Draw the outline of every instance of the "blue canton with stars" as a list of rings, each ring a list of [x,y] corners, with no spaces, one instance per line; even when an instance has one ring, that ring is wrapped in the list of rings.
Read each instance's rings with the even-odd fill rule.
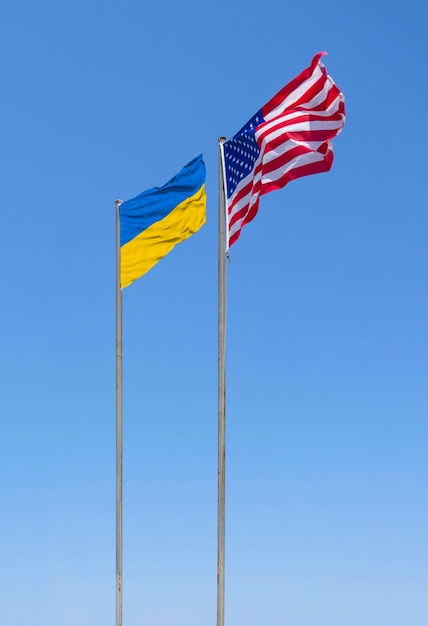
[[[234,192],[239,182],[250,174],[260,153],[260,150],[255,138],[254,134],[257,128],[264,120],[261,110],[256,113],[238,133],[231,139],[223,144],[225,161],[227,198],[229,199]]]

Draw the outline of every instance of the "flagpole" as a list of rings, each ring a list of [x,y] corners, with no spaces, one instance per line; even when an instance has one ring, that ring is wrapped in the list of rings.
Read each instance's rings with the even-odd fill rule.
[[[226,226],[223,159],[222,154],[222,145],[227,139],[221,136],[218,140],[219,148],[219,207],[218,256],[218,501],[217,586],[217,626],[224,626],[225,567],[225,462],[226,458],[225,445],[226,405],[226,370],[225,357],[226,335]]]
[[[116,626],[122,626],[122,510],[122,504],[123,500],[122,493],[122,452],[123,448],[122,441],[122,335],[122,295],[120,277],[120,221],[119,210],[123,200],[115,200],[116,210]]]

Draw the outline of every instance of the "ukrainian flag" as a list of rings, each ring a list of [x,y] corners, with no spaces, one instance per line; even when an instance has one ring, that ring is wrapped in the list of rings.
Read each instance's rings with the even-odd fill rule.
[[[167,254],[171,251],[174,246],[194,234],[206,221],[205,164],[200,154],[185,166],[180,172],[162,187],[154,187],[129,200],[122,203],[119,210],[120,220],[120,260],[121,288],[126,287],[147,272]]]

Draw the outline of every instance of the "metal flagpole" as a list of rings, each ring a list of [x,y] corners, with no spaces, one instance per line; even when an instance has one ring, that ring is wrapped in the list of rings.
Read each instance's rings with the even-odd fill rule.
[[[219,219],[218,246],[218,527],[217,580],[217,626],[224,626],[225,565],[225,437],[226,415],[226,372],[225,357],[226,335],[226,226],[225,203],[223,157],[222,145],[227,139],[221,136],[218,140],[219,148]]]
[[[122,477],[122,295],[120,279],[120,221],[119,210],[123,200],[115,200],[116,210],[116,626],[122,626],[122,500],[122,486],[123,482]]]

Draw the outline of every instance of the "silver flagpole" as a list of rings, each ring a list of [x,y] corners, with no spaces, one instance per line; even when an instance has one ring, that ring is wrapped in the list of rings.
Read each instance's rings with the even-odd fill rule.
[[[122,493],[122,418],[122,296],[120,278],[120,221],[119,210],[123,200],[115,200],[116,210],[116,626],[122,626],[122,504],[123,500]]]
[[[224,626],[225,566],[225,458],[226,394],[226,370],[225,357],[226,335],[226,225],[224,179],[222,145],[227,139],[221,136],[218,140],[219,148],[219,219],[218,246],[218,527],[217,580],[217,626]]]

